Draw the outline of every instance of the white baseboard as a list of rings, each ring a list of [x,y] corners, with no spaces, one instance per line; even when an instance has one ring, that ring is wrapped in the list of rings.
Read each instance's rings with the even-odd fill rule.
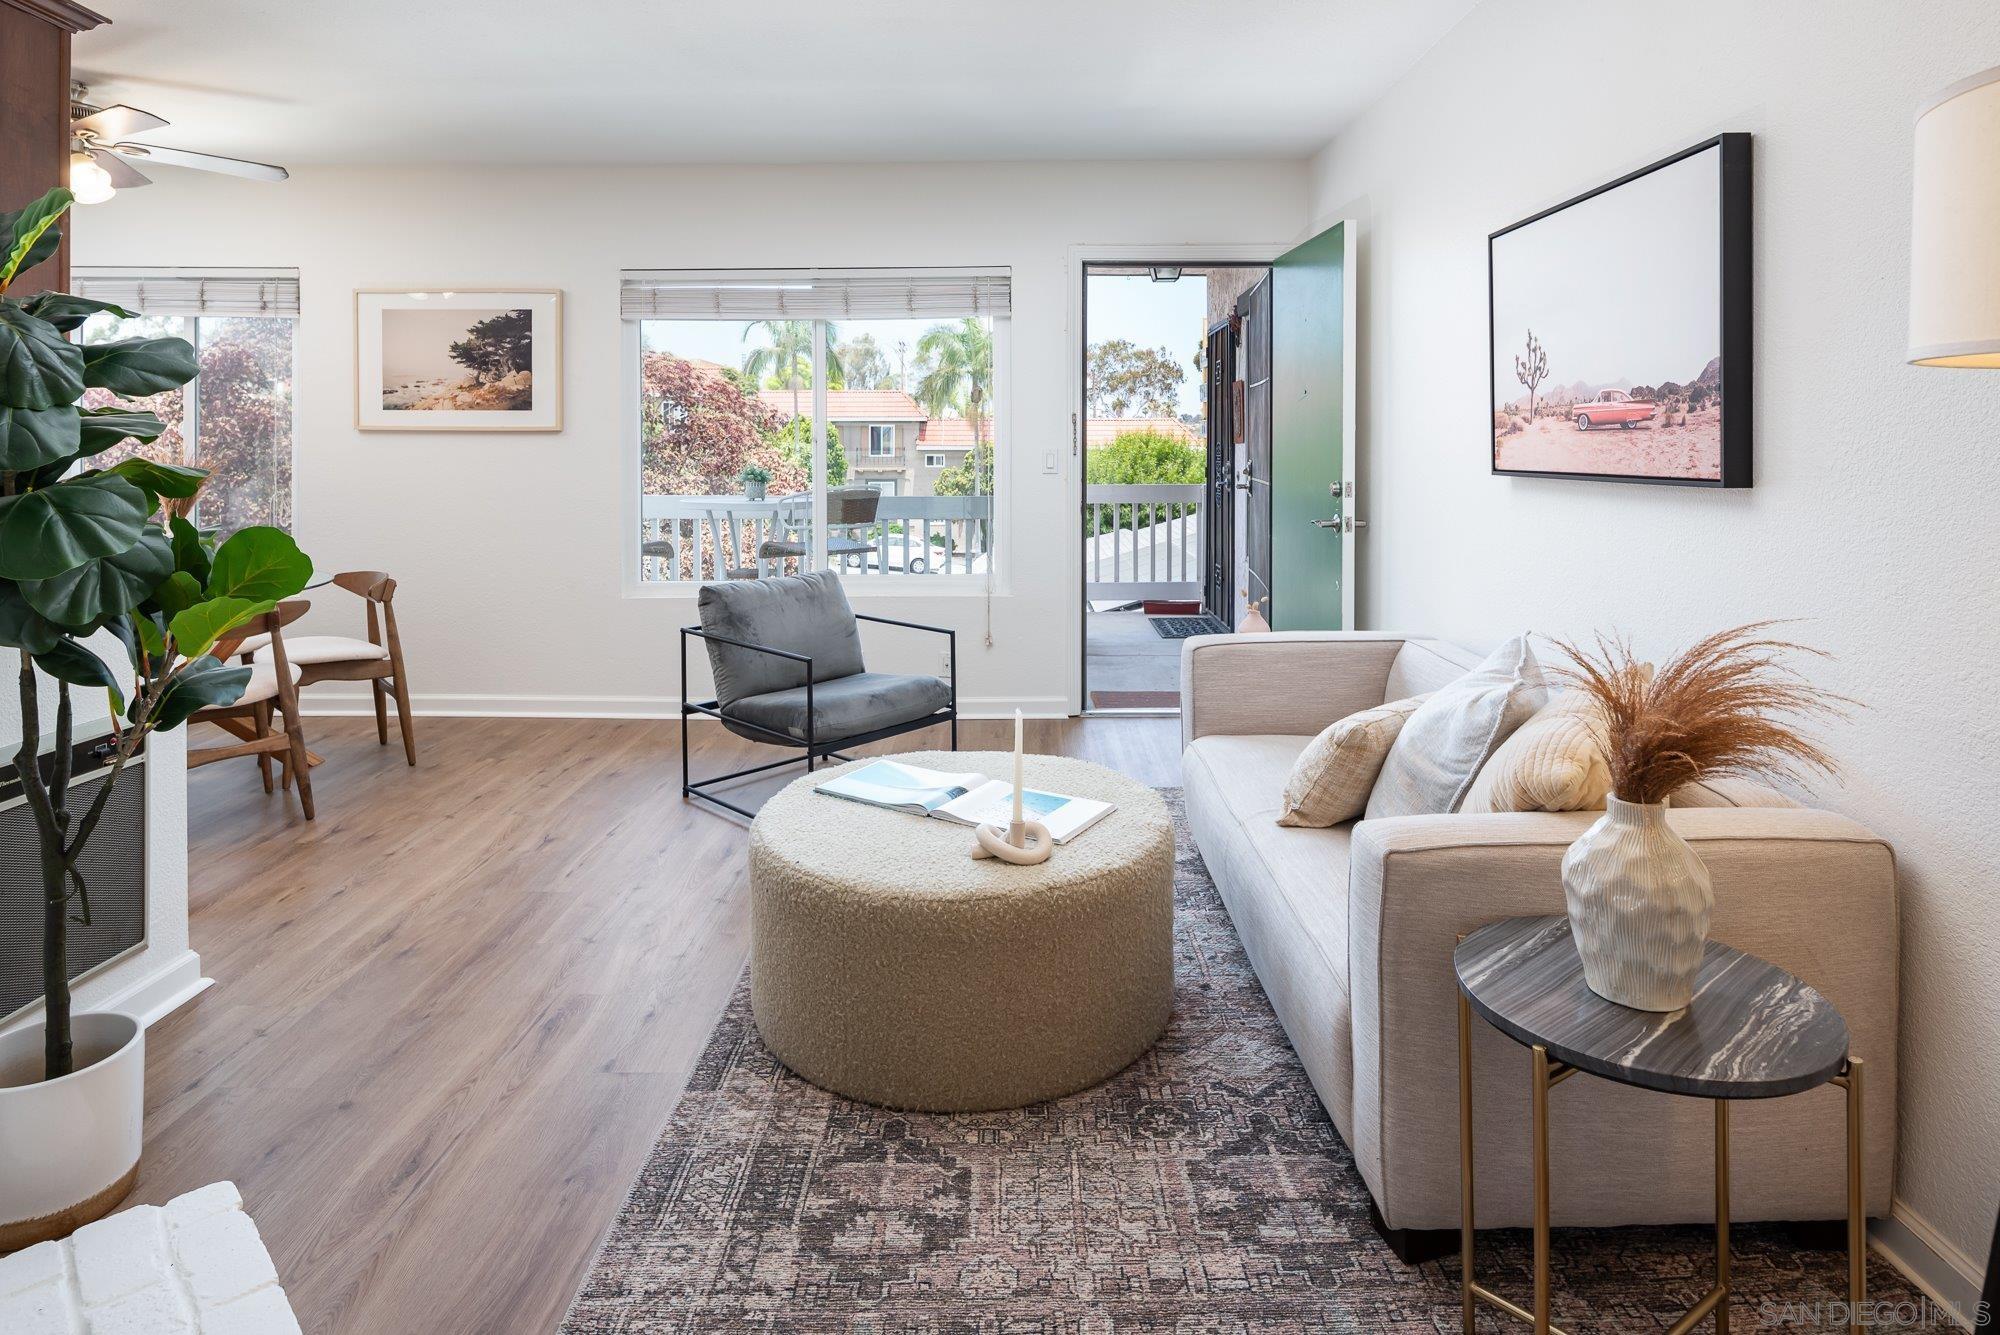
[[[681,699],[668,696],[490,695],[482,694],[417,694],[412,697],[413,716],[608,719],[678,719]],[[963,697],[959,705],[962,719],[1010,719],[1017,708],[1031,718],[1068,718],[1067,700],[1060,696],[1026,696],[1018,697]],[[302,695],[302,710],[307,716],[339,717],[373,716],[371,695],[316,690]]]
[[[1964,1253],[1901,1199],[1892,1200],[1891,1216],[1873,1221],[1869,1229],[1872,1248],[1914,1284],[1926,1296],[1967,1329],[1972,1329],[1979,1306],[1984,1266]]]
[[[99,1008],[121,1011],[135,1016],[146,1028],[212,986],[213,980],[203,975],[199,956],[194,950],[188,950],[158,970],[134,982],[105,1000]]]
[[[115,1011],[131,1015],[147,1028],[212,985],[213,980],[202,975],[200,956],[191,949],[153,967],[111,993],[78,1005],[81,1011]],[[1,1029],[12,1029],[39,1022],[43,1013],[40,999],[11,1017]]]

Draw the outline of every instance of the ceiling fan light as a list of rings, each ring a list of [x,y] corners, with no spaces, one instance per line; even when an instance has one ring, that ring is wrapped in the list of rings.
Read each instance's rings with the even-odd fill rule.
[[[69,188],[78,203],[88,205],[106,202],[113,198],[116,192],[108,172],[86,152],[76,152],[72,156],[69,172]]]

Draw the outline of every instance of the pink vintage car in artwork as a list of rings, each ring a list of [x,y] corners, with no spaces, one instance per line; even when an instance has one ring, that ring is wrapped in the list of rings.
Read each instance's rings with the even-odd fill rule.
[[[1608,388],[1601,391],[1594,399],[1577,404],[1574,409],[1573,420],[1578,430],[1586,430],[1600,426],[1616,425],[1628,428],[1638,422],[1650,421],[1657,413],[1657,405],[1651,401],[1634,398],[1624,390]]]

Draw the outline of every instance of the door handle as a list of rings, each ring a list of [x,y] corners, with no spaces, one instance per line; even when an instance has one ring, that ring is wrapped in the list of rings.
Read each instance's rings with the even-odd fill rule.
[[[1318,529],[1329,529],[1340,530],[1342,521],[1338,518],[1318,519],[1309,521],[1312,526]]]

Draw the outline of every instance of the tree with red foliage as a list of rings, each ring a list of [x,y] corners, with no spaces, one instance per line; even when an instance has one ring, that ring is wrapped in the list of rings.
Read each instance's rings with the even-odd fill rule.
[[[197,521],[226,535],[246,526],[265,525],[289,529],[292,517],[292,435],[293,321],[281,318],[204,318],[197,341],[198,436],[192,444],[185,438],[187,386],[129,401],[131,406],[154,413],[167,427],[158,438],[146,444],[131,440],[91,460],[93,467],[106,467],[128,456],[205,468],[209,474],[194,502]],[[190,320],[141,316],[135,319],[86,326],[86,343],[161,333],[194,335]],[[97,407],[119,401],[108,390],[92,389],[85,393],[84,406]]]
[[[783,419],[724,372],[663,353],[648,353],[642,360],[641,452],[643,491],[653,495],[715,495],[736,492],[743,467],[754,464],[771,472],[770,490],[774,496],[808,489],[810,474],[771,441]]]

